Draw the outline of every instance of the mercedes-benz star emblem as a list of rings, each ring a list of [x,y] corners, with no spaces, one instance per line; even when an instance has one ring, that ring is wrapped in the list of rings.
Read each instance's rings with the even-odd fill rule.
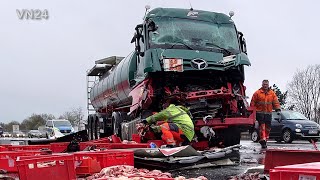
[[[205,69],[208,65],[206,61],[202,59],[194,59],[192,60],[191,61],[191,66],[196,69],[201,70]]]

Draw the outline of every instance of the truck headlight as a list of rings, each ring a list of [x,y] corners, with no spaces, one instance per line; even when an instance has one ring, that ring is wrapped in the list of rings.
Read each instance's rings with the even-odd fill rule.
[[[294,125],[298,128],[301,128],[304,127],[300,124],[299,124]]]

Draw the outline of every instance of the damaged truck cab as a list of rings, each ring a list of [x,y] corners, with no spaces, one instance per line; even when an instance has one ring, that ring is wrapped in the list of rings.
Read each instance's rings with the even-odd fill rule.
[[[237,30],[232,19],[225,14],[191,9],[157,8],[150,11],[145,17],[143,23],[136,26],[134,36],[131,42],[135,44],[135,50],[125,58],[115,56],[96,61],[96,65],[88,72],[87,76],[95,76],[99,78],[90,89],[89,98],[96,112],[88,116],[88,127],[90,139],[95,139],[113,134],[117,134],[124,139],[131,139],[131,134],[136,133],[135,126],[140,119],[162,110],[162,105],[169,96],[180,95],[186,98],[186,106],[189,110],[193,120],[196,134],[194,146],[213,146],[222,142],[226,147],[240,143],[240,132],[247,129],[254,124],[255,118],[254,110],[249,107],[246,98],[244,82],[245,78],[244,65],[250,66],[250,62],[247,56],[246,44],[242,33]]]

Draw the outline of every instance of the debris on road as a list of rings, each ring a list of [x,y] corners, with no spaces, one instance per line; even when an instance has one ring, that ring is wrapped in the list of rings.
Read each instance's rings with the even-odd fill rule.
[[[162,179],[182,180],[206,180],[208,179],[203,176],[201,176],[197,178],[194,178],[188,179],[182,176],[180,176],[176,178],[172,178],[171,174],[169,173],[165,173],[158,170],[154,170],[150,171],[146,169],[139,169],[135,168],[132,166],[121,165],[119,166],[113,166],[102,169],[100,173],[97,173],[93,175],[86,178],[88,180],[92,180],[102,178],[108,180],[128,180],[126,179],[135,180],[139,180],[143,179],[144,180],[152,180],[164,178]]]
[[[260,173],[256,172],[257,173],[249,173],[243,174],[236,176],[231,177],[229,180],[260,180]]]

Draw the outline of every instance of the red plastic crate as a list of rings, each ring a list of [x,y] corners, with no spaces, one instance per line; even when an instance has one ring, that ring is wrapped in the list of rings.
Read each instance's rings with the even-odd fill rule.
[[[52,152],[56,153],[60,153],[65,151],[67,148],[67,146],[71,143],[67,142],[61,142],[59,143],[50,143],[51,148]]]
[[[88,142],[97,143],[111,143],[111,141],[107,136],[106,138],[102,138],[95,140],[88,141]]]
[[[55,179],[64,180],[74,180],[76,179],[76,175],[74,165],[74,159],[73,155],[62,154],[60,155],[43,156],[35,157],[23,157],[19,160],[17,162],[19,173],[20,180],[33,180],[37,179],[52,180],[57,180]]]
[[[83,175],[95,173],[92,171],[99,172],[103,168],[116,165],[128,165],[133,166],[134,164],[134,155],[133,151],[121,150],[117,151],[111,150],[105,150],[107,151],[87,152],[78,152],[74,153],[74,156],[77,167],[76,168],[76,173],[79,175]],[[98,161],[98,165],[94,163]]]
[[[105,148],[106,149],[123,149],[140,148],[150,148],[150,144],[146,143],[129,144],[119,143],[99,143],[85,142],[81,142],[80,145],[80,150],[82,150],[86,148],[87,146],[91,146],[95,145],[97,149]]]
[[[297,164],[307,163],[316,162],[320,162],[320,151],[308,150],[297,150],[277,149],[269,149],[266,151],[265,162],[264,164],[265,166],[264,170],[267,172],[271,169],[277,166],[283,166]]]
[[[8,147],[3,146],[0,146],[0,152],[5,151],[9,150],[6,148]]]
[[[132,134],[132,141],[134,141],[138,143],[141,143],[141,138],[139,134]]]
[[[3,169],[9,172],[18,172],[17,166],[16,163],[17,158],[21,156],[30,156],[41,155],[44,153],[40,151],[3,151],[5,152],[0,152],[0,169]]]
[[[95,159],[88,157],[84,157],[84,158],[80,160],[76,160],[76,174],[79,176],[89,175],[100,172],[102,168],[101,167],[100,163]]]
[[[113,143],[121,143],[122,142],[120,137],[116,136],[117,135],[112,135],[111,138]]]
[[[6,148],[10,151],[26,150],[31,151],[29,150],[34,151],[35,151],[43,149],[50,149],[50,145],[11,145],[13,146],[9,146]]]
[[[150,144],[146,143],[129,144],[117,143],[110,143],[109,148],[110,149],[123,149],[138,148],[150,148]]]
[[[282,166],[274,167],[276,168],[270,170],[270,179],[273,180],[279,180],[304,179],[320,179],[320,162],[313,162],[315,163],[296,164],[294,165]]]
[[[86,142],[80,142],[79,144],[81,152],[82,151],[87,147],[90,146],[94,145],[94,143],[90,141]]]

